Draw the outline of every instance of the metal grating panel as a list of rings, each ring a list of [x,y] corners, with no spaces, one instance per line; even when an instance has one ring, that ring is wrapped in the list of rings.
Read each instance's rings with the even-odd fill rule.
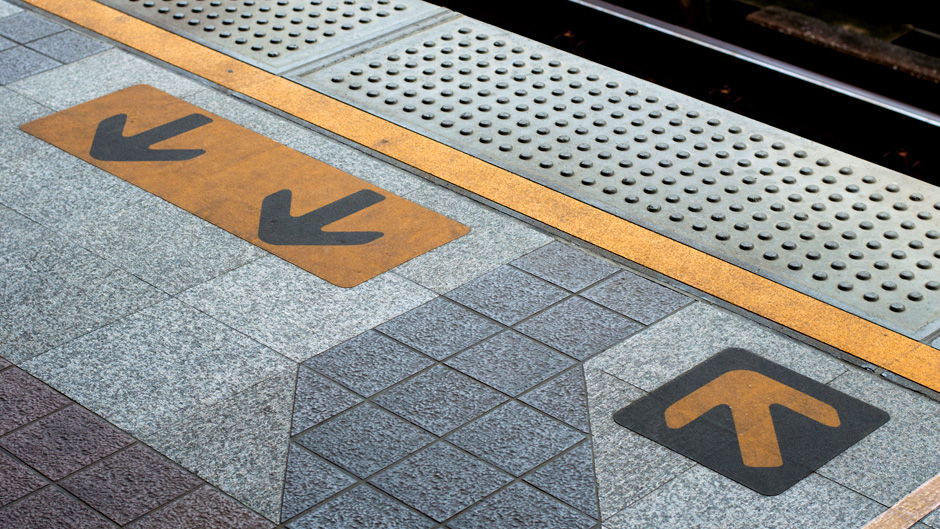
[[[181,35],[195,40],[275,73],[279,73],[360,43],[365,40],[394,30],[445,10],[418,0],[97,0],[102,3]]]
[[[908,335],[921,339],[937,327],[940,305],[940,189],[782,131],[468,18],[459,18],[298,78],[303,83],[396,123],[755,272]]]

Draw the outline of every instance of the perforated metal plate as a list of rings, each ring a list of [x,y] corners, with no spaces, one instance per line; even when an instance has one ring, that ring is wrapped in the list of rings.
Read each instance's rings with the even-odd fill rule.
[[[218,50],[276,73],[307,63],[381,34],[389,32],[445,10],[418,0],[97,0],[102,3],[191,39],[197,40]]]
[[[918,339],[937,329],[940,311],[940,189],[757,122],[467,18],[459,18],[298,78],[300,82],[468,153],[871,320]]]

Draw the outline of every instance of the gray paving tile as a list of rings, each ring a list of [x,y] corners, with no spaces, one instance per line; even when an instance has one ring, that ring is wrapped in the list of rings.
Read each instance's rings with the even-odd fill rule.
[[[61,390],[85,406],[132,433],[140,433],[156,422],[176,416],[195,406],[207,404],[227,398],[270,376],[293,367],[290,361],[178,301],[171,299],[67,344],[24,364],[24,368]]]
[[[346,488],[356,483],[355,479],[342,471],[296,445],[291,442],[289,450],[281,514],[281,521],[289,519]]]
[[[642,329],[643,325],[580,297],[572,297],[519,324],[515,328],[519,331],[575,358],[582,361],[616,344]]]
[[[7,2],[0,0],[0,18],[7,17],[14,14],[18,13],[22,11],[22,9]]]
[[[518,399],[586,433],[590,433],[590,426],[588,416],[588,404],[583,372],[580,366],[565,372],[538,388],[522,396]]]
[[[573,292],[579,291],[599,281],[620,270],[617,266],[594,256],[584,251],[557,241],[555,241],[510,263],[514,266]]]
[[[59,66],[61,63],[32,50],[21,46],[17,46],[0,51],[0,85],[8,85],[20,80]]]
[[[62,63],[70,63],[111,48],[111,46],[101,41],[87,37],[74,31],[64,31],[30,42],[27,46]]]
[[[936,529],[936,528],[940,527],[940,510],[935,510],[930,514],[922,519],[921,523],[913,529],[927,529],[928,527]]]
[[[512,330],[507,330],[463,352],[447,361],[446,364],[492,387],[512,396],[516,396],[558,373],[573,364],[572,360]]]
[[[443,297],[438,297],[429,302],[377,327],[378,330],[438,360],[442,360],[500,331],[501,326]]]
[[[133,529],[271,529],[274,525],[233,500],[213,487],[203,486],[126,527]]]
[[[290,529],[315,529],[328,528],[365,529],[429,529],[437,525],[432,520],[414,511],[398,501],[367,485],[362,485],[345,492],[290,524]]]
[[[676,311],[682,307],[692,302],[690,297],[667,288],[627,271],[622,271],[615,276],[598,285],[591,288],[582,293],[584,297],[616,311],[644,324],[648,325]]]
[[[517,482],[476,505],[447,525],[454,529],[586,529],[595,525],[596,521],[530,486],[523,483]]]
[[[23,11],[0,19],[0,35],[21,44],[30,42],[65,30],[65,28],[47,19],[33,13],[27,11]]]
[[[0,480],[2,480],[2,487],[0,487],[0,508],[21,498],[49,483],[33,470],[4,453],[0,452]]]
[[[394,274],[386,273],[352,288],[337,287],[274,256],[269,256],[257,260],[234,271],[182,293],[179,298],[297,361],[303,361],[432,299],[433,293]]]
[[[107,520],[88,506],[81,503],[65,493],[57,487],[48,487],[0,511],[0,527],[22,529],[113,529],[119,527]]]
[[[433,364],[431,359],[377,332],[370,330],[306,361],[304,365],[364,396],[368,397]]]
[[[54,236],[51,232],[40,225],[15,211],[0,205],[0,224],[3,228],[0,234],[0,254],[12,254],[41,243],[44,239]]]
[[[364,403],[324,423],[298,438],[297,442],[328,460],[361,478],[365,478],[386,468],[434,441],[436,437],[426,432],[370,403]]]
[[[371,480],[374,485],[439,522],[447,519],[513,480],[510,476],[444,442],[440,442],[415,454]]]
[[[305,367],[299,366],[297,385],[294,403],[291,434],[293,436],[324,421],[361,402],[363,399],[335,383]]]
[[[512,325],[530,316],[563,299],[568,293],[544,281],[512,267],[504,266],[448,293],[447,297],[500,322],[507,325]]]
[[[0,37],[0,51],[5,50],[9,48],[11,48],[17,45],[17,43],[2,37]]]
[[[932,342],[932,347],[937,348],[935,349],[940,349],[940,337],[939,337]]]
[[[586,440],[558,458],[549,462],[528,475],[523,479],[528,483],[567,503],[595,519],[599,518],[597,487],[594,471],[594,460],[591,441]]]
[[[201,85],[128,53],[117,49],[112,49],[9,85],[10,88],[44,105],[57,110],[62,110],[136,84],[147,84],[178,97],[183,97],[202,89]],[[68,86],[69,90],[61,90],[61,86]]]
[[[396,414],[438,435],[442,435],[481,415],[507,399],[505,396],[452,369],[438,365],[398,385],[375,397],[373,401]]]
[[[451,434],[447,439],[452,443],[472,453],[517,476],[518,477],[584,439],[584,434],[527,406],[514,401],[510,402]]]

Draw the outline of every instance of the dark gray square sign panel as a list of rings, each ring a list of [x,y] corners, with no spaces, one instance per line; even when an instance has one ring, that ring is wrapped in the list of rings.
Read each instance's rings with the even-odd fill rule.
[[[851,156],[463,16],[324,68],[299,75],[299,82],[496,165],[906,335],[921,339],[940,327],[940,189]]]
[[[761,494],[777,496],[887,422],[890,418],[886,412],[743,349],[731,348],[721,352],[614,414],[617,423],[675,451]]]

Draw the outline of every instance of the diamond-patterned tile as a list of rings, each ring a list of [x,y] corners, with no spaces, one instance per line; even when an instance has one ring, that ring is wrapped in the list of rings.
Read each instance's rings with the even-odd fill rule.
[[[0,510],[0,527],[22,529],[117,529],[116,525],[102,517],[92,509],[76,500],[55,487],[49,487]]]
[[[429,518],[416,512],[405,505],[367,485],[361,485],[337,496],[289,525],[290,529],[318,529],[329,528],[360,529],[429,529],[437,524]]]
[[[623,271],[606,281],[583,292],[582,296],[642,323],[648,325],[676,311],[693,300],[689,297],[648,280],[630,272]]]
[[[293,412],[291,435],[295,435],[324,421],[361,402],[363,399],[335,383],[305,367],[300,365],[298,372],[297,384]]]
[[[17,368],[11,368],[0,372],[0,435],[33,421],[71,403],[71,401],[54,390],[50,387]]]
[[[590,440],[586,440],[568,452],[534,471],[525,477],[525,481],[595,518],[599,518],[598,501],[592,446]]]
[[[439,297],[411,311],[377,327],[378,330],[440,361],[498,332],[501,326],[443,297]]]
[[[215,488],[206,485],[127,526],[131,529],[270,529],[274,525],[235,501]]]
[[[510,266],[503,266],[469,283],[446,294],[451,299],[498,321],[507,325],[512,325],[540,311],[564,298],[568,293],[552,284]]]
[[[595,526],[596,521],[526,484],[517,482],[470,509],[448,525],[453,529],[585,529]]]
[[[65,28],[59,25],[33,13],[27,11],[23,11],[13,15],[0,19],[0,35],[14,41],[22,44],[30,42],[65,30]]]
[[[345,473],[295,444],[291,442],[289,451],[281,514],[282,521],[293,517],[356,482],[354,478]]]
[[[585,383],[581,367],[576,367],[558,376],[542,386],[522,396],[519,400],[528,404],[586,433],[590,433],[590,426],[588,416],[588,403]]]
[[[556,241],[536,250],[510,264],[570,291],[576,292],[593,284],[616,272],[619,268],[586,252]]]
[[[0,451],[0,508],[46,485],[47,481],[26,466]]]

